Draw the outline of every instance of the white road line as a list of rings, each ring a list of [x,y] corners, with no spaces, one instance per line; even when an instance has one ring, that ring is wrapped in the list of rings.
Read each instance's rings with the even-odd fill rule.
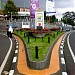
[[[14,57],[13,59],[13,63],[15,63],[17,61],[17,57]]]
[[[16,44],[18,42],[16,39]]]
[[[15,50],[15,53],[18,53],[18,50]]]
[[[65,64],[65,59],[63,58],[61,58],[61,63],[64,64]]]
[[[16,46],[17,49],[19,46]]]
[[[18,45],[18,41],[16,44]]]
[[[61,45],[64,45],[64,43],[61,43]]]
[[[64,43],[63,39],[62,42],[63,43]]]
[[[62,75],[68,75],[67,72],[62,72]]]
[[[10,70],[9,75],[13,75],[14,74],[14,70]]]
[[[63,49],[63,46],[60,46],[61,49]]]
[[[6,63],[10,53],[12,48],[12,41],[9,37],[10,43],[10,47],[8,52],[7,55],[6,55],[4,60],[0,68],[0,75],[1,75],[2,72]]]
[[[60,53],[63,54],[63,50],[60,50]]]
[[[70,34],[69,33],[67,40],[67,42],[70,52],[74,62],[75,64],[75,56],[70,46],[69,42],[69,38]]]

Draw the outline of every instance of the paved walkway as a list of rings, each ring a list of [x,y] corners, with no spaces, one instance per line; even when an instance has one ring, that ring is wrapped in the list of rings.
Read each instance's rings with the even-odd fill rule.
[[[19,46],[19,50],[18,59],[17,68],[19,73],[27,75],[48,75],[58,72],[60,70],[60,66],[59,55],[59,46],[64,35],[62,35],[57,42],[53,48],[51,56],[50,65],[48,69],[38,70],[33,70],[28,68],[27,65],[26,58],[26,54],[24,48],[25,50],[22,40],[18,37],[16,35],[17,40],[18,38]]]

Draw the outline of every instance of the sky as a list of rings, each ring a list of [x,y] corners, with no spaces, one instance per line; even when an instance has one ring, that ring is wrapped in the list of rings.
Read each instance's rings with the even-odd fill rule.
[[[56,12],[56,17],[60,19],[59,20],[62,18],[62,14],[68,11],[70,12],[75,10],[75,5],[74,7],[75,3],[75,0],[55,0],[56,3],[55,8],[56,6],[56,10],[57,14]]]
[[[74,7],[75,3],[75,0],[54,0],[55,2],[55,6],[57,19],[58,17],[61,18],[62,17],[62,13],[64,13],[68,11],[74,11],[75,9],[75,5]],[[21,7],[29,7],[30,3],[30,0],[14,0],[14,4],[15,2],[16,6]],[[44,10],[46,10],[46,0],[39,0],[40,2],[40,7]],[[6,2],[8,0],[3,0],[1,1]]]

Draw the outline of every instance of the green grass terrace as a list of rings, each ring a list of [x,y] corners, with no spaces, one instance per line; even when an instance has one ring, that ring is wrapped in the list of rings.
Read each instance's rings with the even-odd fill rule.
[[[25,42],[29,49],[30,59],[34,61],[43,61],[44,60],[50,46],[54,41],[56,38],[62,34],[64,33],[62,32],[61,32],[58,30],[50,31],[52,30],[42,30],[42,33],[39,32],[41,31],[32,30],[34,29],[29,30],[23,29],[24,30],[21,29],[19,30],[14,30],[14,33],[20,36]],[[34,34],[38,34],[43,35],[41,34],[45,33],[45,36],[43,37],[36,37],[36,38],[32,35]],[[35,46],[38,46],[38,58],[39,56],[38,60],[35,56],[36,56],[35,53]],[[48,41],[48,38],[50,38],[50,41]],[[29,42],[28,39],[28,34],[29,36]]]

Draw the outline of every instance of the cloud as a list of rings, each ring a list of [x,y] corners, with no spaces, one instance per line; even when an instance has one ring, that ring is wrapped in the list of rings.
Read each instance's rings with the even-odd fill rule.
[[[61,19],[63,15],[63,13],[70,11],[68,12],[70,12],[74,11],[75,13],[74,9],[75,11],[75,8],[71,7],[66,7],[68,8],[61,8],[63,9],[59,8],[56,8],[56,18],[58,18],[58,20],[62,20]]]
[[[74,7],[74,0],[57,0],[59,1],[55,0],[56,4],[55,2],[55,7],[58,8],[65,8],[70,7]]]

